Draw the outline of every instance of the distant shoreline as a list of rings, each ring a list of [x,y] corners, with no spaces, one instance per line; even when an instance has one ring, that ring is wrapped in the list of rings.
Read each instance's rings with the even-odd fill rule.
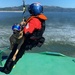
[[[22,11],[0,11],[1,12],[24,12]]]

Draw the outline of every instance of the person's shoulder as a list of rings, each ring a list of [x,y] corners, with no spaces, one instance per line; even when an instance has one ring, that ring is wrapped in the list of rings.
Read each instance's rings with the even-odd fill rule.
[[[40,20],[36,17],[33,17],[32,20]]]
[[[42,20],[47,20],[47,18],[44,14],[40,14],[36,16],[38,17],[38,18]]]
[[[30,22],[34,22],[32,23],[37,22],[37,23],[41,21],[36,17],[33,17],[30,21]]]

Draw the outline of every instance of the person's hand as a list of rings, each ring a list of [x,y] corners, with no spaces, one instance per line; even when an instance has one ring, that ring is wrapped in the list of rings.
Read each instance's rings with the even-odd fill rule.
[[[24,18],[20,24],[21,25],[26,25],[26,21],[25,23]]]
[[[16,57],[15,55],[12,59],[14,62],[16,58]]]

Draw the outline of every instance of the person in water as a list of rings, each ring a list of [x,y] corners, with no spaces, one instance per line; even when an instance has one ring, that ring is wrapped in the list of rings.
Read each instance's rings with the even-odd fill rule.
[[[45,28],[45,20],[47,20],[47,18],[43,13],[43,6],[39,3],[32,3],[28,8],[29,14],[30,12],[30,17],[25,21],[23,20],[20,24],[16,24],[12,26],[13,34],[10,38],[11,48],[12,50],[4,66],[5,67],[0,67],[0,71],[5,73],[8,74],[11,72],[13,67],[21,57],[22,57],[26,50],[32,49],[32,48],[37,46],[40,47],[42,47],[40,46],[44,43],[45,39],[43,36],[43,35]]]
[[[19,50],[24,41],[23,31],[22,27],[18,24],[14,24],[12,27],[13,33],[9,39],[10,41],[10,50],[12,50],[14,46],[14,44],[18,44],[18,47],[17,47]]]

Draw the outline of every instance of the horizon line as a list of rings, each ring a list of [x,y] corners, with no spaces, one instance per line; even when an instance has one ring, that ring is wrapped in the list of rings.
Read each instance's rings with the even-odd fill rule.
[[[43,6],[54,7],[66,8],[75,8],[75,7],[65,7],[61,6],[49,5],[41,5]],[[18,6],[10,6],[0,7],[1,8],[10,8],[22,6],[24,5],[20,5]],[[29,5],[28,3],[26,6]]]

